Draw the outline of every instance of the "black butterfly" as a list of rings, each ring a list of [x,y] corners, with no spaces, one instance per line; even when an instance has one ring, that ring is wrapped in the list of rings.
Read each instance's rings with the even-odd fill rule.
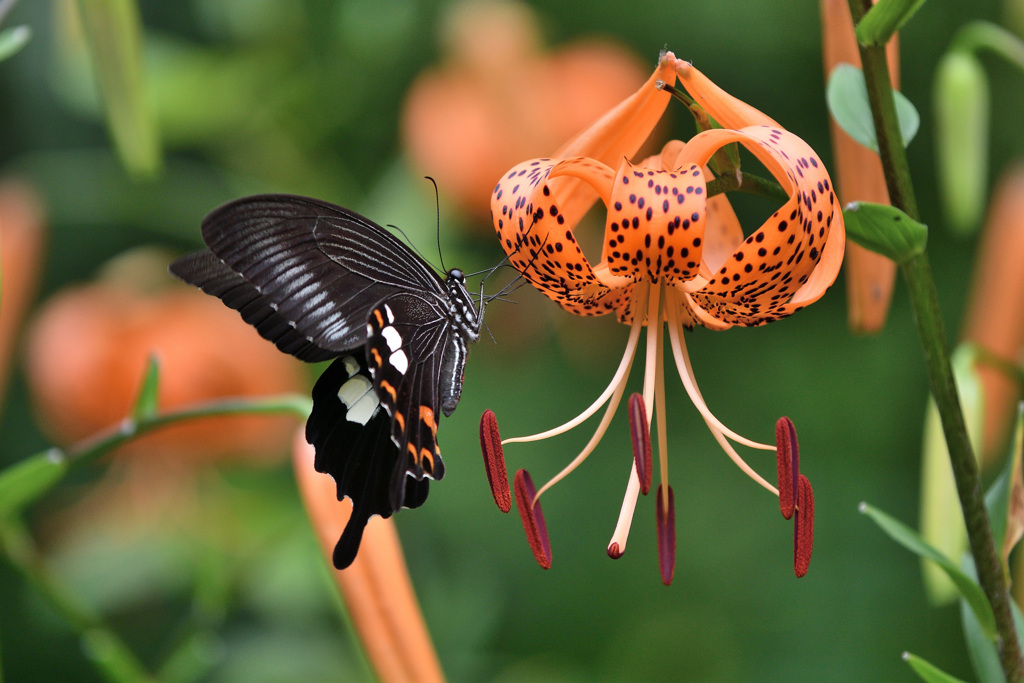
[[[339,500],[349,495],[355,509],[332,555],[335,566],[342,570],[354,561],[367,520],[375,514],[386,518],[402,507],[415,508],[427,499],[429,479],[441,479],[445,471],[436,439],[438,411],[449,417],[459,402],[468,342],[478,341],[486,302],[473,303],[461,271],[452,269],[443,280],[427,263],[382,227],[347,209],[311,198],[285,195],[261,195],[239,199],[214,210],[202,222],[202,237],[209,248],[189,254],[171,263],[170,272],[220,299],[283,351],[309,362],[335,359],[313,386],[313,408],[306,426],[306,438],[315,448],[315,469],[333,476]]]

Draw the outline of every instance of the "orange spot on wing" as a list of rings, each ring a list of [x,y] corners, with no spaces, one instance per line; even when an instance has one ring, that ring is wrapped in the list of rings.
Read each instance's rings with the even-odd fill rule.
[[[432,474],[434,467],[434,462],[433,453],[423,447],[420,452],[420,463],[425,471]]]
[[[383,318],[379,309],[374,309],[373,314],[376,319],[377,323],[377,327],[381,328],[384,326],[384,322]]]
[[[381,355],[375,348],[371,348],[370,351],[373,357],[374,365],[377,369],[383,365],[383,361]]]
[[[381,380],[380,385],[381,389],[387,391],[390,395],[393,401],[397,401],[397,392],[395,388],[386,380]]]
[[[420,420],[429,427],[432,433],[436,435],[437,429],[437,424],[436,424],[433,411],[429,408],[425,406],[420,406]]]

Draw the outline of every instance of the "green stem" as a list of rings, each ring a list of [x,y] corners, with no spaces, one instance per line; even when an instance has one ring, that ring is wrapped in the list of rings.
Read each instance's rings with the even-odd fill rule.
[[[789,201],[790,196],[776,181],[743,171],[738,179],[735,174],[724,174],[707,183],[707,197],[731,191],[738,191],[778,201],[782,203]]]
[[[206,417],[246,414],[260,414],[291,413],[303,419],[307,418],[311,408],[309,399],[298,395],[286,394],[255,399],[243,398],[218,400],[194,405],[179,410],[135,418],[127,418],[115,427],[67,449],[66,453],[72,465],[90,461],[144,434],[175,423]]]
[[[998,648],[1002,669],[1008,681],[1015,683],[1024,680],[1024,661],[1011,612],[1009,591],[993,538],[982,491],[977,462],[969,441],[950,363],[948,343],[942,320],[936,291],[926,253],[922,253],[901,265],[914,310],[931,389],[938,408],[980,584],[993,609],[998,633]],[[892,204],[916,220],[919,216],[907,158],[899,131],[884,45],[873,47],[860,46],[860,54],[873,115],[886,182]],[[854,23],[858,22],[872,5],[871,0],[849,0]]]
[[[79,635],[90,660],[104,678],[114,683],[135,683],[154,680],[123,641],[94,614],[71,594],[65,591],[54,581],[27,531],[21,523],[8,518],[0,528],[0,545],[10,563],[47,601]]]

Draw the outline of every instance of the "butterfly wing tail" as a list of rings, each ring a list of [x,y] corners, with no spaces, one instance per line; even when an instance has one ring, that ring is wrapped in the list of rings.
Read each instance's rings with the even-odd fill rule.
[[[313,408],[306,426],[306,440],[315,446],[314,468],[318,471],[331,475],[336,482],[338,500],[348,496],[353,502],[353,511],[334,552],[333,561],[338,570],[349,566],[356,556],[367,521],[376,514],[386,518],[402,507],[417,507],[425,501],[428,493],[428,481],[416,482],[406,478],[404,463],[391,439],[391,417],[381,408],[364,356],[358,352],[338,359],[327,368],[315,384],[313,391]],[[396,474],[402,487],[396,505],[394,492]]]

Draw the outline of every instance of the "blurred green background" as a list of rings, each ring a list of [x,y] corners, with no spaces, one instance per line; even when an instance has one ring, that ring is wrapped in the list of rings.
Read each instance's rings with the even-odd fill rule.
[[[770,441],[775,418],[788,414],[799,428],[803,470],[816,486],[817,541],[809,575],[798,581],[792,575],[791,526],[780,519],[775,500],[737,471],[718,448],[678,382],[669,382],[669,447],[677,514],[678,559],[673,586],[662,586],[657,569],[653,499],[640,501],[626,556],[614,563],[604,555],[624,491],[631,454],[624,409],[586,465],[543,498],[555,562],[547,573],[536,567],[516,517],[495,510],[480,461],[476,421],[486,407],[496,411],[505,437],[542,431],[575,416],[601,392],[619,360],[628,330],[611,319],[573,319],[528,287],[487,310],[493,337],[473,347],[460,408],[440,430],[448,473],[423,508],[396,516],[413,577],[445,671],[452,681],[626,681],[916,680],[899,655],[909,649],[961,678],[971,678],[956,607],[930,608],[922,589],[919,564],[856,512],[865,500],[916,526],[921,425],[927,388],[911,312],[899,283],[886,330],[874,337],[856,337],[847,332],[843,277],[817,305],[765,328],[693,333],[689,338],[693,364],[707,402],[726,425],[751,438]],[[133,246],[157,244],[181,251],[199,246],[199,220],[216,205],[247,193],[281,191],[318,196],[401,227],[429,258],[434,256],[434,193],[404,154],[397,128],[404,95],[417,73],[441,59],[439,31],[448,3],[395,0],[204,0],[140,3],[147,68],[165,154],[162,171],[149,179],[130,176],[113,151],[87,67],[68,48],[67,3],[21,1],[4,23],[31,25],[34,37],[20,53],[0,64],[0,174],[28,179],[45,197],[50,232],[40,300],[67,285],[92,279],[103,262]],[[152,669],[183,639],[198,609],[207,625],[196,645],[208,662],[200,681],[360,680],[365,675],[352,654],[286,462],[268,469],[225,465],[201,482],[190,525],[168,525],[127,546],[113,533],[78,526],[75,543],[54,543],[50,560],[68,587],[104,612]],[[663,46],[692,61],[726,90],[761,109],[806,140],[829,162],[818,6],[806,0],[623,3],[592,0],[584,11],[572,4],[534,6],[548,46],[591,35],[619,40],[652,66]],[[931,0],[901,33],[903,91],[921,112],[923,129],[909,150],[942,306],[951,336],[958,330],[976,244],[948,236],[936,203],[931,106],[933,66],[959,24],[974,17],[1000,21],[1007,9],[995,1]],[[0,563],[0,654],[5,681],[100,680],[73,633],[5,563]],[[459,212],[440,187],[444,262],[471,271],[494,265],[503,255],[485,223]],[[1024,90],[1009,68],[992,63],[994,169],[1024,154],[1019,125]],[[16,370],[0,429],[0,465],[8,465],[48,445],[35,425],[25,381]],[[588,440],[586,428],[549,441],[506,448],[510,470],[526,466],[538,483],[557,472]],[[96,467],[77,475],[31,511],[43,549],[67,519],[61,515],[103,475]],[[756,224],[771,207],[741,200],[740,213]],[[754,452],[749,461],[771,479],[770,457]],[[676,137],[693,130],[680,109],[673,118]]]

